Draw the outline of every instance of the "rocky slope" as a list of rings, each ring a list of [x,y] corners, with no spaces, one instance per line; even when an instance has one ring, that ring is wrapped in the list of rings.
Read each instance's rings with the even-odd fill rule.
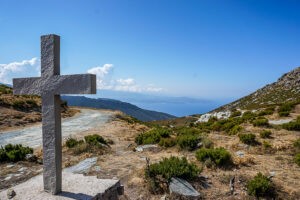
[[[279,105],[283,103],[292,102],[300,102],[300,67],[298,67],[293,70],[285,74],[281,77],[275,83],[269,84],[253,93],[240,99],[229,104],[223,106],[215,110],[217,111],[239,109],[237,108],[248,110],[253,109],[257,109],[267,107],[273,105]]]

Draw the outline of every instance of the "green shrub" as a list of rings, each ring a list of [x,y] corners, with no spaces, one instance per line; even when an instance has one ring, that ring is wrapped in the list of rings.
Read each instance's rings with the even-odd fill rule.
[[[26,154],[31,154],[33,153],[33,149],[29,147],[24,147],[20,144],[12,145],[14,144],[8,144],[3,147],[5,148],[1,147],[0,154],[0,162],[10,161],[11,162],[15,162],[20,161],[25,159]]]
[[[107,143],[105,139],[101,136],[96,134],[92,134],[94,135],[88,135],[84,137],[84,138],[86,142],[87,143],[93,145],[98,145],[103,144],[107,145]]]
[[[300,153],[297,153],[295,156],[295,162],[299,167],[300,165]]]
[[[247,111],[243,113],[242,118],[244,121],[250,121],[256,117],[257,115],[254,113],[250,111]]]
[[[243,144],[253,145],[257,144],[256,137],[254,134],[250,133],[246,134],[240,134],[238,135],[241,142],[245,143]]]
[[[206,137],[205,137],[201,139],[202,147],[205,148],[213,148],[213,146],[214,146],[212,141]]]
[[[271,131],[267,130],[262,130],[264,131],[260,132],[260,137],[263,138],[270,138],[272,133]]]
[[[161,138],[166,138],[170,136],[171,131],[169,129],[158,127],[156,127],[144,133],[139,134],[135,139],[135,141],[138,145],[145,144],[155,144],[160,142]]]
[[[300,152],[300,139],[298,139],[294,141],[293,145],[296,151],[296,152]]]
[[[168,180],[169,180],[173,177],[177,177],[189,180],[194,178],[200,173],[200,169],[194,164],[188,162],[186,158],[182,158],[174,157],[173,156],[169,158],[163,158],[163,160],[158,163],[151,164],[149,167],[149,171],[147,172],[146,170],[146,175],[150,177],[155,177],[159,176],[159,175]]]
[[[243,127],[239,125],[237,125],[233,126],[229,131],[230,136],[231,135],[235,135],[244,129],[243,128]]]
[[[181,149],[185,149],[191,151],[197,148],[197,146],[200,140],[200,137],[196,135],[189,134],[185,134],[183,135],[179,135],[177,138],[177,143],[180,147]]]
[[[221,167],[225,167],[231,165],[232,163],[231,155],[226,149],[222,148],[210,149],[202,148],[196,151],[196,157],[199,161],[204,162],[208,160],[212,161],[215,165]]]
[[[269,149],[273,146],[267,141],[263,141],[263,146],[265,149]]]
[[[176,139],[174,138],[161,138],[160,142],[159,143],[160,146],[168,148],[168,147],[172,147],[176,145]]]
[[[254,126],[268,126],[269,124],[268,119],[264,118],[265,117],[260,117],[258,118],[253,120],[252,123]]]
[[[261,173],[258,173],[254,178],[247,183],[247,190],[248,194],[257,197],[263,197],[270,196],[272,193],[273,195],[274,187],[271,181],[265,176]]]
[[[258,113],[258,116],[262,116],[269,115],[273,114],[275,110],[275,107],[271,107],[267,108],[263,110]]]
[[[236,117],[241,116],[242,112],[241,114],[241,111],[236,111],[232,112],[230,117]]]
[[[288,123],[283,124],[282,127],[283,128],[287,130],[294,131],[300,131],[300,121],[298,120],[294,121],[292,121]]]
[[[78,145],[79,144],[83,143],[84,141],[83,140],[79,140],[79,141],[73,138],[68,138],[66,141],[66,145],[68,148],[72,148]]]
[[[290,103],[286,103],[284,104],[283,104],[279,107],[278,112],[279,116],[283,117],[285,116],[289,116],[289,114],[292,110],[294,108],[294,104]]]
[[[9,87],[5,85],[0,84],[0,94],[12,94],[12,88]]]

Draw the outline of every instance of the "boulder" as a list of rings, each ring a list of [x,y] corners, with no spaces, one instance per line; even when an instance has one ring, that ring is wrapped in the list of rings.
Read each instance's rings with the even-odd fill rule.
[[[184,180],[179,178],[171,178],[170,184],[169,185],[170,195],[171,199],[180,199],[193,200],[197,200],[201,198],[200,196],[201,196],[199,192],[193,188],[193,187],[191,184]]]

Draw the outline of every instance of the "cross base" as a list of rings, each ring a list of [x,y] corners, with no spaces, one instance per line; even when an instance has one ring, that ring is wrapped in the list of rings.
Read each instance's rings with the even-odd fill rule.
[[[60,199],[60,200],[81,199],[88,200],[92,199],[99,200],[117,200],[119,195],[123,195],[123,187],[121,185],[119,180],[111,179],[98,179],[94,176],[84,176],[81,174],[75,174],[68,172],[63,172],[62,174],[64,178],[62,181],[62,191],[56,195],[52,195],[44,191],[43,190],[43,179],[42,174],[32,178],[25,182],[11,188],[16,192],[16,198],[24,200],[39,199],[55,200]],[[7,190],[5,190],[0,192],[0,199],[7,199]]]

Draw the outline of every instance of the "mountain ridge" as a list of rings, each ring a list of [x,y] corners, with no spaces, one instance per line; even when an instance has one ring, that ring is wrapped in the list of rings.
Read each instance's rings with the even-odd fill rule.
[[[126,114],[136,118],[142,121],[147,121],[164,120],[166,119],[177,118],[174,116],[166,113],[154,111],[143,109],[139,107],[129,103],[117,100],[105,98],[99,98],[95,99],[82,96],[61,96],[61,100],[67,101],[69,106],[80,106],[84,107],[97,108],[115,110],[119,110],[125,113]]]

